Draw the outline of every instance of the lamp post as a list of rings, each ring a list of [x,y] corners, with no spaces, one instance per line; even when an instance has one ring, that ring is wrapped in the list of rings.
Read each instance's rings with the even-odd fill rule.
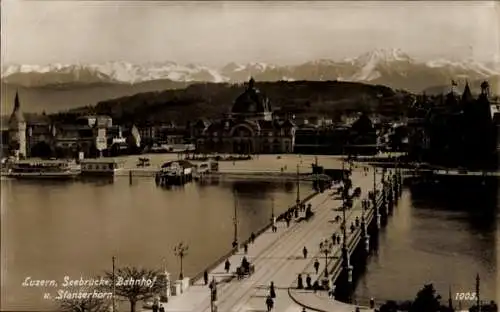
[[[166,302],[168,302],[170,297],[170,274],[167,270],[167,266],[166,261],[167,260],[163,259],[163,267],[165,279],[165,289],[164,296],[166,300]]]
[[[237,205],[238,207],[237,198],[237,193],[235,189],[234,198],[234,214],[233,218],[234,232],[234,236],[232,246],[233,248],[237,248],[238,246],[238,224]]]
[[[331,252],[333,248],[333,242],[327,239],[324,239],[320,245],[320,251],[325,254],[325,271],[324,276],[325,274],[325,278],[328,278],[328,266],[327,268],[328,262],[328,256]]]
[[[347,236],[346,231],[346,201],[345,203],[346,198],[345,198],[348,192],[345,188],[346,187],[345,178],[343,174],[342,178],[343,182],[343,186],[342,203],[342,208],[343,218],[342,223],[343,237],[342,248],[342,252],[343,258],[344,256],[343,262],[346,267],[349,266],[349,261],[348,257],[346,240]],[[344,165],[344,162],[341,163]]]
[[[274,198],[271,198],[271,221],[274,222],[274,216],[275,218],[274,209]]]
[[[296,186],[297,190],[296,195],[296,201],[297,209],[300,202],[300,193],[299,174],[299,164],[297,164],[296,169],[297,167],[296,182]]]
[[[375,209],[377,208],[376,205],[377,205],[376,198],[377,200],[376,193],[376,170],[377,170],[375,166],[373,168],[373,204]]]
[[[211,294],[211,299],[210,304],[211,312],[216,312],[216,304],[215,304],[217,300],[217,283],[215,280],[215,278],[213,278],[209,286],[209,287]]]
[[[183,259],[187,254],[188,248],[189,250],[189,246],[184,244],[185,243],[181,242],[176,246],[174,248],[174,253],[180,260],[180,272],[179,279],[182,280],[183,280]]]

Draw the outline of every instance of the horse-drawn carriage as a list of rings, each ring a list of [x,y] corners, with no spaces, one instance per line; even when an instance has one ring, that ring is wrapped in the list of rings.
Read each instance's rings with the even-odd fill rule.
[[[252,275],[255,271],[255,266],[247,261],[246,258],[243,258],[241,265],[236,269],[236,274],[238,279],[242,279],[243,277]]]

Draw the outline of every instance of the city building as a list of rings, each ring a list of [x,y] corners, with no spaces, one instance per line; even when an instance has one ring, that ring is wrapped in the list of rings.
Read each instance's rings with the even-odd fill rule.
[[[431,100],[424,95],[420,99],[420,107],[414,111],[414,116],[408,120],[409,138],[409,154],[412,158],[433,163],[454,166],[473,165],[480,166],[495,162],[496,140],[495,142],[496,130],[489,91],[489,85],[486,81],[481,84],[481,92],[478,97],[473,96],[467,82],[461,95],[456,91],[454,82],[449,93],[444,96],[438,96]]]
[[[107,116],[92,116],[86,116],[78,117],[75,123],[69,124],[61,124],[55,125],[54,136],[54,149],[57,157],[77,157],[81,151],[84,157],[89,157],[104,156],[109,153],[108,136],[107,132],[108,128],[112,128],[112,119]]]
[[[199,153],[211,153],[215,152],[222,153],[251,154],[280,153],[290,153],[294,152],[296,124],[289,118],[281,119],[273,113],[270,100],[255,87],[255,82],[252,77],[248,83],[247,88],[234,102],[231,112],[222,118],[217,120],[199,120],[193,124],[191,132],[194,138],[194,142]]]
[[[127,143],[120,126],[113,126],[111,117],[94,115],[86,116],[81,116],[70,122],[56,122],[44,114],[23,114],[19,95],[17,92],[14,99],[14,109],[7,122],[7,129],[2,129],[2,156],[13,156],[18,158],[33,157],[78,157],[82,152],[84,157],[89,157],[114,155],[122,153],[127,149]]]
[[[3,156],[13,156],[16,158],[21,158],[37,156],[40,153],[50,153],[50,145],[53,143],[52,128],[50,120],[45,114],[39,115],[26,115],[22,112],[19,95],[17,91],[14,100],[14,108],[6,124],[6,129],[2,129],[2,152]]]

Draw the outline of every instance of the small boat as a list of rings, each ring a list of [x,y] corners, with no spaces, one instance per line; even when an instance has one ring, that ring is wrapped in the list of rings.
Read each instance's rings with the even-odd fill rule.
[[[137,167],[146,167],[150,166],[150,162],[149,158],[139,158],[137,163]]]
[[[72,179],[78,177],[81,172],[81,166],[72,161],[62,160],[21,160],[13,163],[8,170],[7,176],[20,179]]]
[[[106,176],[111,177],[115,176],[116,172],[122,170],[120,164],[114,159],[99,158],[97,159],[84,159],[80,161],[81,167],[81,172],[82,176]]]

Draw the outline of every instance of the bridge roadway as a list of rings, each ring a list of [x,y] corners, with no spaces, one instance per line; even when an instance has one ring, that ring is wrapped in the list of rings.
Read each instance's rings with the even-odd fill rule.
[[[255,274],[238,281],[234,276],[235,269],[239,266],[244,255],[243,248],[229,258],[231,265],[230,273],[226,274],[223,262],[209,272],[209,280],[215,278],[218,283],[217,288],[218,301],[217,306],[217,312],[232,312],[265,311],[265,300],[269,290],[270,281],[274,281],[277,296],[274,307],[273,312],[302,312],[302,306],[310,307],[311,303],[294,301],[288,289],[296,282],[298,273],[306,274],[310,273],[312,277],[315,272],[311,268],[316,258],[320,261],[319,274],[323,274],[324,266],[319,250],[319,244],[322,239],[329,238],[334,231],[340,233],[340,223],[332,223],[336,215],[342,215],[341,211],[335,209],[342,205],[341,199],[336,199],[331,196],[332,191],[328,190],[315,196],[308,201],[316,215],[307,222],[292,222],[288,229],[284,222],[278,222],[278,231],[274,234],[270,229],[257,237],[254,243],[249,245],[246,257],[255,267]],[[171,297],[169,302],[163,304],[166,312],[211,312],[210,289],[203,284],[203,280],[197,280],[183,295]],[[373,175],[354,172],[352,179],[354,187],[361,187],[364,199],[373,186]],[[332,300],[328,311],[339,312],[354,312],[354,307],[349,305]],[[347,225],[354,221],[356,217],[361,214],[360,199],[355,201],[354,208],[348,211]],[[309,250],[309,255],[305,260],[301,252],[304,246]],[[306,301],[317,301],[316,295],[310,294]]]

